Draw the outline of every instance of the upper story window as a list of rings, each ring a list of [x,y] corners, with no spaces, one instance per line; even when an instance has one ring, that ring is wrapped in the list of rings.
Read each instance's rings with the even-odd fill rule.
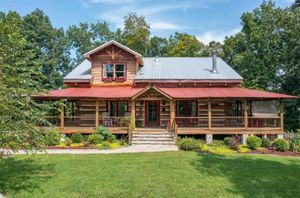
[[[103,67],[103,80],[106,81],[125,81],[126,79],[126,69],[125,64],[119,63],[112,63],[108,64],[104,64]]]

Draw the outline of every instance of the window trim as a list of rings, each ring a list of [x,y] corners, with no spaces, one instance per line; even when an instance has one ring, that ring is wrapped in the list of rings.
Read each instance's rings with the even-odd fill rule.
[[[102,81],[106,82],[110,82],[114,81],[119,82],[123,82],[127,80],[127,64],[124,62],[106,62],[102,64],[102,68],[101,77]],[[113,66],[113,78],[105,78],[104,75],[104,69],[106,64],[112,64]],[[124,65],[124,78],[117,78],[116,75],[116,65],[119,65],[117,64]]]

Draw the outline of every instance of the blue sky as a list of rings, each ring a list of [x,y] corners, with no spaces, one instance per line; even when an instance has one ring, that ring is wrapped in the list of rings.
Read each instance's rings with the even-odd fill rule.
[[[226,35],[232,35],[236,33],[241,29],[240,18],[243,12],[252,10],[261,4],[263,0],[0,0],[0,11],[15,10],[24,15],[38,8],[42,9],[50,18],[52,23],[55,27],[61,27],[66,28],[70,25],[77,24],[80,22],[108,21],[113,30],[117,28],[122,28],[123,24],[123,17],[130,12],[135,12],[146,17],[147,22],[151,25],[151,34],[160,36],[167,37],[176,31],[181,32],[186,32],[194,35],[203,42],[207,43],[212,40],[222,41]],[[276,6],[285,7],[290,5],[294,0],[275,0]]]

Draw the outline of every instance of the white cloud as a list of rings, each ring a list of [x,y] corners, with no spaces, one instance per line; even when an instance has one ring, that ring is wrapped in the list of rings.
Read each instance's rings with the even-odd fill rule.
[[[133,4],[121,5],[123,6],[113,8],[101,13],[99,16],[101,19],[111,23],[115,24],[117,28],[122,28],[123,26],[123,19],[127,14],[131,12],[135,12],[139,15],[142,15],[146,17],[148,22],[152,23],[152,28],[155,29],[176,29],[180,27],[175,24],[168,23],[164,22],[159,22],[161,21],[158,16],[159,13],[171,10],[175,10],[180,9],[185,10],[192,7],[196,7],[195,2],[191,1],[192,2],[187,2],[181,3],[164,5],[162,4],[152,6],[144,7],[142,5],[138,5],[138,3]],[[112,1],[110,0],[92,0],[95,1]],[[133,0],[124,0],[128,2],[131,1],[135,1]],[[111,0],[116,2],[120,0],[118,0]]]
[[[175,30],[180,29],[182,28],[178,25],[172,23],[164,22],[155,22],[150,24],[151,29],[164,30]]]
[[[217,41],[223,43],[224,40],[226,36],[229,36],[234,35],[239,32],[241,31],[241,27],[237,27],[227,32],[223,31],[207,31],[197,36],[197,39],[202,42],[206,44],[207,44],[211,41]]]

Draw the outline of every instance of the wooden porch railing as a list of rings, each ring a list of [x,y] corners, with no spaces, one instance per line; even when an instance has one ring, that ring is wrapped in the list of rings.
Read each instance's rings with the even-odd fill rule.
[[[96,117],[94,116],[64,116],[63,121],[64,124],[63,127],[96,127],[96,121],[95,123]],[[130,117],[103,117],[98,120],[99,125],[107,127],[128,127],[130,122]],[[46,116],[48,117],[44,117],[44,118],[46,122],[44,123],[39,123],[39,125],[44,126],[54,126],[61,127],[61,116]]]
[[[245,123],[245,117],[241,116],[219,116],[217,117],[211,117],[211,119],[207,117],[175,117],[176,124],[180,127],[190,127],[205,128],[209,128],[210,125],[211,127],[212,128],[279,128],[280,126],[280,117],[247,117],[247,123]]]

